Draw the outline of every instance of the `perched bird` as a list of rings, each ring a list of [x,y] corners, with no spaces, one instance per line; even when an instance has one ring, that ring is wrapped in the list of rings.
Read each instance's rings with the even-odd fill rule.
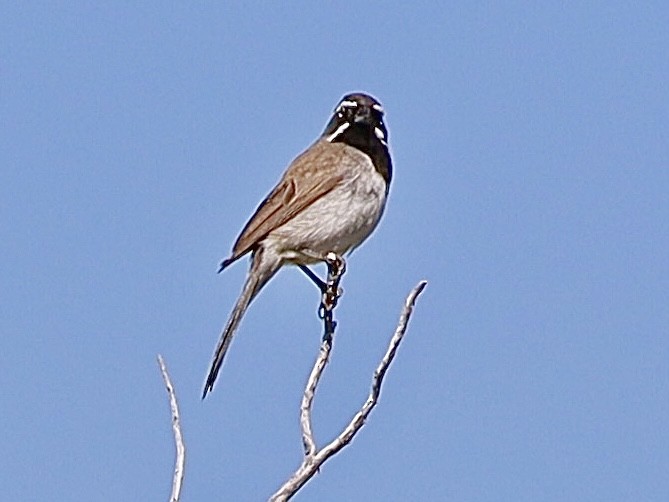
[[[216,348],[204,389],[203,398],[211,391],[234,334],[251,301],[282,266],[288,264],[297,265],[311,277],[316,277],[306,266],[322,261],[327,253],[333,252],[340,256],[360,245],[371,233],[378,223],[383,212],[391,180],[392,164],[388,146],[388,133],[383,121],[384,111],[380,103],[368,94],[354,93],[343,97],[321,136],[305,151],[292,162],[276,186],[260,204],[234,244],[231,255],[221,263],[219,272],[246,254],[251,252],[251,264],[241,293],[223,330]]]

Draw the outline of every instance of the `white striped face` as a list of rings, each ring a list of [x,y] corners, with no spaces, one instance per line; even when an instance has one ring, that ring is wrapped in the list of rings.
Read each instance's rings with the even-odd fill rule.
[[[328,142],[335,142],[339,141],[348,142],[346,136],[357,143],[361,140],[368,141],[376,139],[385,147],[387,146],[387,132],[383,120],[384,110],[381,104],[369,95],[363,94],[348,94],[338,104],[323,136]],[[357,139],[350,136],[355,135]]]
[[[366,155],[372,163],[377,173],[379,173],[384,181],[386,189],[386,193],[392,178],[392,161],[388,145],[388,132],[384,123],[384,108],[376,99],[369,95],[362,93],[354,93],[344,96],[334,109],[333,114],[320,138],[321,141],[346,145],[359,151]],[[349,155],[356,155],[351,151]]]

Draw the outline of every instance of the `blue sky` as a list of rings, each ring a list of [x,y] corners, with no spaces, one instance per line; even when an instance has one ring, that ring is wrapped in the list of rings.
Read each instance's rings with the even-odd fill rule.
[[[331,460],[294,500],[528,500],[669,500],[669,167],[669,7],[663,2],[496,3],[378,2],[368,3],[212,4],[34,2],[0,6],[0,426],[4,432],[0,470],[5,500],[167,500],[174,459],[168,407],[155,356],[164,355],[179,395],[189,456],[183,500],[264,500],[301,462],[298,403],[319,343],[318,293],[299,271],[285,268],[265,289],[245,317],[212,395],[202,403],[200,394],[214,345],[244,279],[246,262],[215,274],[246,220],[292,159],[320,134],[336,102],[348,91],[366,90],[384,103],[395,169],[386,215],[374,235],[351,256],[337,316],[339,323],[333,358],[315,401],[314,426],[319,444],[337,434],[365,399],[374,367],[384,352],[406,294],[421,278],[429,281],[371,419],[350,447]]]

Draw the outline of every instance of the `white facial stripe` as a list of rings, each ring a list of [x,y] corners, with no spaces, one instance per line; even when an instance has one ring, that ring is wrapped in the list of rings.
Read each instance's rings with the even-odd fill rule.
[[[375,135],[384,146],[387,146],[387,144],[385,140],[385,135],[383,131],[380,128],[376,127],[375,126],[374,131]]]
[[[335,138],[342,134],[350,125],[348,122],[346,122],[342,124],[329,136],[325,139],[329,142],[332,142]]]
[[[375,104],[371,106],[373,107],[372,108],[377,111],[383,114],[384,112],[384,111],[383,107],[379,104]]]
[[[339,108],[348,107],[357,107],[358,105],[359,104],[355,101],[353,101],[345,100],[341,102]]]
[[[356,108],[358,107],[358,103],[354,101],[344,100],[339,105],[336,110],[338,112],[346,108]]]

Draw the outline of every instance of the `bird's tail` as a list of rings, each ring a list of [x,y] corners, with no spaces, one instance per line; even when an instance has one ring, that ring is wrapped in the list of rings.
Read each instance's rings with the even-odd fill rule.
[[[202,399],[212,390],[226,353],[242,318],[251,302],[262,288],[280,268],[281,262],[277,259],[268,259],[264,256],[263,249],[259,248],[253,256],[249,273],[243,288],[217,344],[210,369],[203,392]]]

